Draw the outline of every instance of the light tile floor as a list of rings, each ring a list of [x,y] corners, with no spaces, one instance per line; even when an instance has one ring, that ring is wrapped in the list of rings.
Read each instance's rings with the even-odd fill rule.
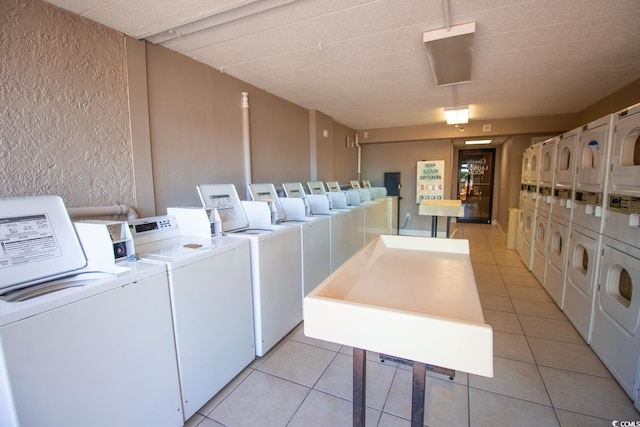
[[[489,378],[457,372],[453,381],[442,375],[428,373],[425,402],[425,426],[611,426],[611,420],[639,420],[640,416],[628,397],[530,272],[524,267],[515,251],[506,249],[504,233],[495,225],[457,224],[456,238],[469,238],[472,262],[486,322],[494,329],[494,378]],[[257,359],[186,423],[187,427],[244,426],[276,427],[283,426],[350,426],[352,417],[351,348],[305,337],[300,325],[264,357]],[[409,426],[411,409],[411,372],[409,367],[380,361],[377,354],[367,352],[367,426]]]

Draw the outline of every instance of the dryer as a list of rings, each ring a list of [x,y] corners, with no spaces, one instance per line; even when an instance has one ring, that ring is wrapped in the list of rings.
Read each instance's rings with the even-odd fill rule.
[[[603,234],[636,247],[640,247],[640,104],[635,105],[616,114],[615,128],[610,159],[610,175],[608,183],[609,193],[607,197],[607,207],[605,215],[605,224]]]
[[[570,232],[564,303],[563,311],[587,343],[591,342],[591,336],[593,316],[593,310],[595,299],[602,240],[602,235],[572,222]]]
[[[255,354],[260,357],[264,355],[302,321],[302,298],[300,297],[302,285],[301,232],[299,226],[287,227],[270,224],[271,211],[267,203],[254,201],[240,201],[234,184],[201,184],[196,187],[204,207],[217,209],[221,220],[223,233],[244,238],[249,241],[251,257],[251,275],[253,295],[253,307],[255,338]]]
[[[640,103],[639,103],[615,114],[615,128],[610,159],[611,167],[610,165],[609,189],[612,194],[620,194],[640,197]]]
[[[561,135],[557,138],[555,167],[551,214],[568,222],[572,220],[573,196],[576,169],[575,165],[577,141],[579,137],[580,129],[578,128]]]
[[[194,231],[194,235],[183,235],[175,215],[167,215],[128,221],[137,254],[144,260],[164,264],[168,272],[171,306],[184,418],[184,423],[255,358],[249,243],[244,239],[226,236],[218,236],[212,239],[209,219],[204,209],[176,209],[168,208],[169,212],[179,215],[189,214],[190,228],[196,230],[192,225],[200,219],[200,231]]]
[[[527,269],[531,271],[533,266],[533,254],[535,242],[535,230],[537,218],[537,210],[531,208],[531,206],[525,204],[521,209],[523,217],[522,236],[522,247],[520,255],[522,261]]]
[[[539,209],[535,217],[534,229],[532,231],[533,246],[532,251],[532,266],[531,271],[541,285],[545,285],[546,269],[547,247],[549,238],[550,220],[549,214]]]
[[[0,239],[3,249],[0,253],[0,265],[4,266],[0,280],[0,408],[0,425],[8,427],[57,425],[133,426],[148,425],[176,427],[183,425],[166,271],[164,266],[125,260],[109,264],[85,259],[81,245],[61,199],[55,195],[0,200]]]
[[[544,212],[547,216],[551,214],[553,203],[553,193],[555,178],[555,166],[557,142],[557,138],[552,138],[542,143],[541,154],[541,162],[540,175],[538,187],[538,202],[537,206],[540,212]]]
[[[640,299],[634,286],[640,283],[640,249],[605,236],[603,240],[603,250],[599,278],[599,286],[596,302],[591,346],[625,391],[634,401],[638,401],[638,366],[640,351]]]
[[[614,114],[611,114],[588,124],[582,127],[577,146],[577,159],[574,194],[574,206],[571,221],[598,233],[603,233],[605,203],[607,192],[607,186],[612,126]]]
[[[565,286],[567,255],[569,252],[569,223],[564,219],[551,215],[549,223],[549,230],[547,244],[547,252],[545,278],[543,285],[547,292],[561,309],[564,309]]]

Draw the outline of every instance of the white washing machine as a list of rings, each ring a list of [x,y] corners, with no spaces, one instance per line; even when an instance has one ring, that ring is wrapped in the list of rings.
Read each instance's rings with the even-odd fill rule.
[[[588,344],[591,340],[591,335],[593,316],[593,309],[595,298],[601,252],[602,235],[572,222],[570,229],[569,247],[565,289],[564,307],[563,311]]]
[[[553,197],[551,211],[552,215],[566,221],[571,221],[574,202],[573,201],[573,196],[575,177],[575,165],[577,141],[581,130],[578,128],[561,135],[557,138]]]
[[[602,234],[604,223],[604,212],[607,189],[609,158],[611,143],[612,123],[614,115],[612,114],[587,124],[583,127],[577,142],[577,160],[574,193],[574,200],[575,204],[573,208],[572,222]]]
[[[0,253],[0,265],[3,271],[0,278],[0,424],[4,427],[31,426],[138,426],[143,425],[182,426],[183,422],[166,270],[163,266],[140,262],[99,263],[87,262],[62,200],[54,195],[28,198],[0,199],[0,241],[3,249]]]
[[[547,292],[561,309],[564,309],[565,280],[566,274],[567,256],[569,249],[569,222],[561,218],[551,215],[550,220],[547,248],[546,268],[545,279],[543,285]]]
[[[331,267],[333,272],[358,251],[364,244],[364,210],[363,206],[357,206],[349,205],[348,192],[328,192],[327,194],[331,200],[332,210],[339,212],[333,217],[335,226],[332,225],[332,258]]]
[[[634,284],[640,283],[640,249],[608,237],[603,237],[603,252],[600,269],[599,280],[599,288],[596,301],[591,346],[625,391],[637,404],[638,392],[638,367],[640,351],[640,333],[638,329],[640,321],[640,302]]]
[[[266,202],[241,202],[233,184],[202,184],[197,187],[202,202],[205,207],[218,209],[222,224],[222,230],[225,234],[242,237],[249,240],[250,244],[255,338],[255,350],[257,356],[263,356],[302,320],[302,298],[300,297],[302,285],[302,263],[301,232],[299,226],[287,227],[270,224],[271,210]],[[251,210],[245,214],[245,209]]]
[[[248,188],[254,201],[269,201],[275,205],[279,224],[288,226],[295,225],[301,227],[302,268],[302,276],[301,299],[326,278],[330,273],[330,221],[328,216],[311,216],[309,206],[304,194],[301,184],[292,188],[299,197],[288,197],[284,198],[278,197],[274,184],[266,183],[251,183]],[[283,187],[285,194],[289,194],[284,186]]]
[[[185,422],[255,358],[249,243],[244,239],[225,236],[211,238],[210,225],[205,209],[189,209],[194,213],[200,212],[203,216],[201,231],[198,235],[182,235],[177,219],[173,214],[129,221],[129,226],[137,253],[144,260],[164,264],[168,270],[169,286],[184,418]]]

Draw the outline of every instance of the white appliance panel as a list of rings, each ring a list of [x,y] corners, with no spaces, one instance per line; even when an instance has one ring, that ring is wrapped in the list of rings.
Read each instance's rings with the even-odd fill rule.
[[[182,414],[166,272],[154,265],[155,276],[137,277],[136,282],[120,284],[108,291],[36,315],[0,328],[0,382],[10,386],[10,390],[0,391],[0,399],[11,399],[15,410],[15,425],[4,410],[0,415],[0,424],[7,427],[22,426],[81,426],[86,425],[110,427],[114,426],[133,427],[144,425],[179,427],[184,423]]]
[[[633,400],[637,400],[638,386],[635,381],[638,375],[638,364],[640,353],[640,335],[637,330],[640,320],[640,299],[634,286],[640,283],[640,249],[619,242],[604,236],[602,262],[600,270],[599,288],[595,308],[593,332],[591,346],[625,391]]]
[[[253,361],[255,354],[249,243],[241,239],[239,245],[201,260],[170,270],[171,293],[176,344],[184,409],[185,420],[189,418],[248,365]]]
[[[532,270],[533,262],[534,234],[536,219],[536,211],[526,207],[522,209],[523,213],[522,243],[521,260],[530,271]]]
[[[87,266],[87,260],[63,202],[59,196],[38,196],[36,197],[12,198],[0,199],[0,242],[2,249],[0,253],[0,290],[7,290],[26,286],[71,274]]]
[[[570,233],[568,259],[565,290],[564,312],[588,344],[591,339],[591,335],[593,315],[593,307],[595,299],[598,271],[601,253],[601,235],[572,223]]]
[[[546,268],[546,275],[543,285],[549,294],[559,307],[563,309],[564,305],[565,285],[567,255],[569,248],[569,227],[568,223],[551,215],[550,221],[547,251]]]
[[[611,165],[611,169],[609,181],[609,188],[612,193],[637,196],[635,197],[640,197],[640,103],[620,112],[615,115],[615,129],[612,141],[611,156],[610,161]]]
[[[546,263],[547,251],[547,244],[549,237],[549,216],[542,213],[543,212],[537,212],[533,233],[533,259],[532,272],[540,284],[544,286],[545,282]]]

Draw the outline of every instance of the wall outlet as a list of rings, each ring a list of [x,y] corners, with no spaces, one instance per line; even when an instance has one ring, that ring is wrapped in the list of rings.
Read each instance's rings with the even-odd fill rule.
[[[407,220],[411,218],[411,214],[410,213],[406,213],[406,218]]]

